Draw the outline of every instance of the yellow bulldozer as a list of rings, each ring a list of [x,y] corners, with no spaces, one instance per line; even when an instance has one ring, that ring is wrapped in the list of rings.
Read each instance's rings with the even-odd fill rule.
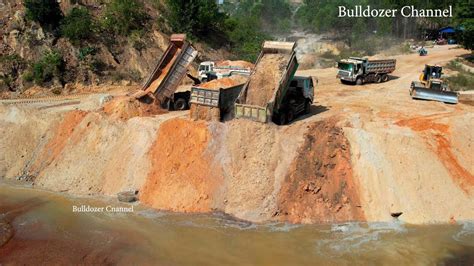
[[[458,94],[450,90],[445,82],[441,79],[442,71],[442,67],[435,65],[425,65],[425,68],[420,76],[419,81],[412,81],[410,89],[410,94],[413,99],[418,99],[440,101],[440,102],[456,104],[458,103]]]

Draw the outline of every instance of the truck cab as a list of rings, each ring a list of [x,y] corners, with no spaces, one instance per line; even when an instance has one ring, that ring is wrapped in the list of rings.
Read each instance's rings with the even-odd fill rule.
[[[363,73],[363,61],[350,58],[351,59],[344,59],[338,62],[337,65],[338,70],[337,77],[341,79],[341,81],[354,82],[355,82],[358,76],[362,71]]]
[[[210,61],[207,61],[200,63],[198,70],[199,75],[200,77],[207,72],[210,72],[214,70],[214,62]]]
[[[279,109],[274,115],[273,120],[276,124],[283,125],[291,122],[300,115],[309,114],[314,98],[314,87],[313,78],[309,76],[294,76],[289,85],[287,92],[282,101],[281,107]]]

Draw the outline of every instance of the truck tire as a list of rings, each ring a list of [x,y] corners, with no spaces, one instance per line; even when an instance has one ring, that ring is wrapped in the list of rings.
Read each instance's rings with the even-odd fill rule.
[[[173,106],[174,110],[186,110],[188,106],[188,104],[186,100],[187,99],[182,98],[178,98],[175,102],[174,100]]]
[[[295,115],[294,111],[290,109],[287,114],[287,123],[290,123],[295,119]]]
[[[382,76],[381,75],[377,75],[375,78],[375,82],[378,83],[380,83],[382,80]]]
[[[310,114],[311,112],[311,102],[308,100],[306,100],[305,104],[305,108],[304,110],[305,114]]]
[[[287,116],[286,112],[281,112],[278,114],[277,121],[278,125],[286,125],[287,123]]]
[[[357,78],[356,83],[356,85],[362,85],[363,83],[363,79],[361,78]]]
[[[390,79],[389,78],[387,74],[383,74],[385,75],[382,75],[382,82],[386,82]]]

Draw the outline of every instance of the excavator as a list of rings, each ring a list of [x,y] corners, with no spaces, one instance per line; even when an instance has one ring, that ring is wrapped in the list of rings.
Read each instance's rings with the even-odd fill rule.
[[[146,103],[156,102],[155,103],[167,108],[174,105],[183,106],[182,99],[177,99],[175,93],[185,75],[190,76],[187,68],[194,60],[199,52],[188,42],[186,40],[186,34],[173,34],[171,37],[169,46],[155,67],[152,73],[141,89],[131,96]],[[173,102],[179,103],[181,104],[173,104]]]
[[[433,100],[446,103],[458,104],[458,94],[450,90],[447,85],[441,78],[442,72],[442,67],[435,65],[425,65],[425,68],[420,76],[419,81],[412,81],[410,89],[410,94],[413,99]]]

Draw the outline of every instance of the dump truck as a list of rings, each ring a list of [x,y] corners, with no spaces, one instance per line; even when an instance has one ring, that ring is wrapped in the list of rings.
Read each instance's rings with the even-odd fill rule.
[[[451,91],[441,78],[442,74],[442,67],[434,65],[425,65],[425,68],[419,78],[419,81],[413,81],[411,84],[409,92],[410,92],[410,96],[414,99],[432,100],[447,103],[458,104],[458,93]]]
[[[375,83],[385,82],[389,80],[388,74],[394,72],[396,65],[396,59],[376,60],[369,60],[366,58],[351,57],[348,59],[343,59],[337,63],[338,72],[336,77],[340,79],[343,84],[350,83],[360,85],[371,82],[377,82]]]
[[[231,118],[235,102],[243,87],[249,75],[241,75],[235,74],[229,77],[194,86],[191,89],[191,97],[190,101],[191,107],[190,117],[196,120],[200,119],[221,121]]]
[[[238,74],[249,75],[251,71],[251,67],[249,66],[236,65],[232,65],[232,61],[227,61],[231,64],[219,64],[219,62],[207,61],[200,63],[198,70],[199,75],[199,79],[203,82],[211,81],[212,80],[231,76],[234,74]],[[242,62],[244,61],[239,61]]]
[[[167,49],[155,67],[152,73],[139,92],[134,94],[133,97],[147,101],[156,101],[162,105],[166,105],[169,106],[169,101],[174,98],[174,94],[180,83],[186,74],[188,66],[193,62],[196,57],[198,52],[190,43],[186,41],[186,34],[173,34],[171,37],[170,43]]]
[[[265,41],[262,46],[262,50],[256,62],[256,64],[247,82],[242,89],[236,101],[234,113],[236,118],[245,118],[265,123],[273,120],[279,123],[281,117],[288,116],[290,111],[284,101],[288,90],[289,84],[293,77],[298,67],[295,50],[296,42],[283,42]]]

